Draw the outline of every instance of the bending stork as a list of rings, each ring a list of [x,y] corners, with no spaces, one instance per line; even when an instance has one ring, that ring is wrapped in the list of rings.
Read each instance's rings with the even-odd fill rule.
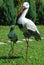
[[[36,26],[33,21],[32,21],[29,19],[25,17],[29,9],[29,3],[28,2],[24,2],[22,6],[17,15],[16,25],[18,25],[21,30],[22,31],[26,41],[27,45],[26,58],[27,61],[28,48],[28,45],[29,39],[31,36],[35,36],[33,37],[37,40],[41,40],[40,34]]]

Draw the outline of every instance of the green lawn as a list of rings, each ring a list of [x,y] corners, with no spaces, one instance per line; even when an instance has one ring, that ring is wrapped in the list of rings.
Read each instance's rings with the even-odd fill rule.
[[[26,54],[26,50],[23,50],[19,52],[16,56],[16,58],[14,57],[10,59],[11,58],[7,59],[6,57],[9,52],[9,51],[11,48],[11,47],[8,41],[9,40],[7,35],[9,31],[10,27],[8,26],[0,26],[0,42],[5,42],[7,44],[1,45],[0,46],[0,65],[40,65],[44,65],[44,39],[43,39],[40,41],[36,41],[34,40],[29,42],[29,45],[30,47],[28,51],[28,64],[27,64],[25,60],[27,60],[25,58]],[[21,49],[26,47],[26,43],[25,45],[26,42],[20,42],[22,43],[15,44],[14,47],[14,52],[18,51],[16,50],[21,50]],[[21,40],[25,37],[22,35],[22,33],[17,26],[16,28],[15,26],[15,31],[17,34],[19,38],[19,40]],[[41,36],[43,36],[44,34],[44,26],[40,25],[42,26],[37,26],[40,32]],[[22,58],[22,56],[23,56],[23,57]]]

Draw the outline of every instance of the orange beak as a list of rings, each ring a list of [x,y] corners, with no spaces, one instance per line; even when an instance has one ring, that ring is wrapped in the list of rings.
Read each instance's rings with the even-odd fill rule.
[[[20,10],[19,10],[17,15],[16,16],[20,15],[23,11],[25,8],[23,5]]]

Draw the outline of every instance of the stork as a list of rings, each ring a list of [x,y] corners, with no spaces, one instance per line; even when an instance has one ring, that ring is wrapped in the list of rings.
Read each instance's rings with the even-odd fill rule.
[[[15,32],[14,31],[14,25],[11,25],[10,32],[8,34],[8,38],[10,39],[11,43],[11,49],[9,54],[12,53],[13,54],[14,50],[13,52],[14,48],[13,50],[14,44],[15,43],[16,43],[18,39],[18,38]]]
[[[35,40],[38,40],[36,41],[41,40],[41,37],[39,32],[36,26],[33,21],[29,20],[31,19],[26,18],[26,15],[29,9],[29,5],[30,6],[28,2],[24,2],[21,8],[18,12],[17,16],[16,25],[18,25],[21,31],[22,31],[25,38],[27,44],[26,53],[26,61],[28,57],[27,55],[28,53],[28,48],[29,44],[28,46],[29,38],[32,36],[34,36]]]

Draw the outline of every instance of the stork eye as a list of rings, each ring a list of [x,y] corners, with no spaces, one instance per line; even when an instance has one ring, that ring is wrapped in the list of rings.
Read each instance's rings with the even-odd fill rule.
[[[25,5],[28,6],[28,4]]]

